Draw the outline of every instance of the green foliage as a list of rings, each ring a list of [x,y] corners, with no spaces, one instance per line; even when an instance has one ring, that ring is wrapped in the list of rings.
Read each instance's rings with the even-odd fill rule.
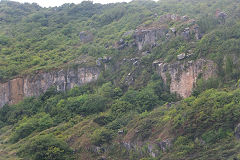
[[[24,4],[8,1],[0,1],[0,21],[1,25],[0,38],[0,81],[6,81],[18,75],[23,75],[37,71],[73,66],[75,62],[84,63],[78,65],[85,67],[95,65],[96,59],[105,56],[112,57],[111,62],[104,66],[98,67],[104,70],[96,83],[74,88],[64,93],[58,92],[54,86],[38,98],[30,97],[18,104],[3,106],[0,110],[0,130],[1,140],[7,137],[13,142],[19,142],[10,147],[2,147],[2,141],[0,145],[0,150],[21,147],[17,154],[24,159],[57,159],[72,159],[72,152],[68,145],[72,145],[78,149],[79,153],[73,153],[78,156],[84,152],[89,153],[85,146],[77,146],[91,143],[98,146],[105,144],[109,145],[110,150],[114,150],[115,144],[120,139],[114,139],[118,129],[124,129],[124,134],[115,137],[127,136],[123,140],[137,139],[143,142],[153,141],[158,137],[174,137],[173,146],[167,153],[162,152],[163,159],[194,159],[206,155],[210,157],[201,159],[229,159],[228,153],[235,154],[231,146],[236,145],[239,152],[239,143],[235,142],[233,134],[235,126],[240,122],[240,89],[233,91],[229,84],[236,84],[240,78],[239,63],[240,44],[239,1],[229,0],[216,1],[212,0],[193,1],[187,0],[164,0],[157,2],[146,0],[129,2],[103,5],[86,1],[79,4],[66,4],[59,7],[49,8],[42,8],[36,4]],[[193,92],[193,96],[168,107],[162,105],[180,100],[176,95],[170,93],[170,73],[167,73],[167,85],[154,71],[152,63],[156,58],[169,63],[177,61],[177,55],[183,52],[187,54],[190,50],[194,54],[186,59],[187,61],[199,58],[214,60],[217,65],[217,77],[204,80],[200,75]],[[144,50],[151,51],[149,56],[138,57],[142,55],[137,53],[133,34],[123,37],[124,33],[161,21],[160,16],[168,14],[187,15],[199,25],[200,32],[203,36],[201,40],[192,39],[187,41],[178,35],[169,39],[158,41],[156,47],[144,46]],[[131,151],[126,151],[120,147],[123,154],[124,159],[139,159],[149,155],[145,153],[144,147],[140,149],[143,154]],[[79,33],[83,31],[89,31],[93,36],[93,40],[87,43],[82,42]],[[221,23],[215,16],[216,8],[228,13],[225,23]],[[122,37],[129,46],[121,50],[115,49],[115,45]],[[179,25],[179,22],[166,22],[166,26],[176,28],[181,31],[188,25]],[[126,77],[130,72],[134,84],[129,86],[125,84]],[[139,64],[134,65],[127,61],[135,57],[139,58]],[[58,138],[53,135],[66,138],[69,144]],[[6,135],[2,136],[6,131],[11,132],[10,137]],[[229,87],[223,90],[219,89],[222,85]],[[72,138],[78,142],[73,143]],[[215,150],[214,146],[220,146]],[[223,156],[219,157],[220,151]],[[90,138],[89,142],[85,137]],[[121,61],[125,58],[126,62]]]
[[[98,146],[99,146],[105,143],[109,143],[112,139],[114,135],[112,131],[112,130],[104,128],[99,128],[101,129],[96,129],[93,134],[91,138],[93,144],[97,145]]]
[[[0,115],[1,114],[3,115],[1,116],[4,122],[8,124],[13,124],[17,122],[23,118],[25,116],[31,116],[40,112],[42,108],[41,109],[42,102],[32,97],[31,98],[27,98],[23,101],[20,103],[16,105],[14,105],[10,107],[7,105],[2,108],[4,109],[0,111]]]
[[[194,153],[194,147],[195,147],[193,142],[188,139],[187,137],[182,136],[178,137],[174,144],[175,148],[176,147],[175,149],[179,151],[176,153],[178,157],[182,157],[188,154],[190,154]]]
[[[125,126],[133,119],[135,114],[131,112],[129,113],[127,113],[123,115],[118,117],[111,122],[112,123],[107,124],[107,125],[106,127],[112,130],[117,130],[124,127]]]
[[[209,134],[215,133],[221,135],[225,135],[222,133],[230,131],[234,131],[234,126],[238,123],[240,119],[238,114],[240,109],[239,107],[239,100],[237,100],[239,96],[239,90],[234,91],[228,93],[224,91],[218,91],[211,89],[198,96],[198,98],[193,98],[189,100],[191,101],[186,100],[183,104],[179,106],[178,111],[185,111],[186,116],[182,117],[176,115],[174,119],[174,123],[178,129],[183,129],[185,134],[189,134],[195,137],[202,135],[208,128],[216,131],[210,131]],[[213,135],[217,140],[219,138]],[[213,141],[212,139],[208,141]]]
[[[107,125],[109,123],[113,120],[113,117],[108,115],[107,116],[103,115],[104,116],[99,116],[93,120],[93,121],[101,126]]]
[[[203,140],[207,143],[211,143],[214,144],[222,139],[229,137],[231,137],[233,135],[232,132],[233,131],[229,131],[222,128],[217,129],[219,130],[211,130],[207,132],[205,132],[202,136]]]
[[[51,134],[47,134],[49,135],[40,135],[33,138],[31,140],[29,143],[22,147],[18,153],[21,157],[29,158],[35,160],[50,160],[48,159],[55,160],[70,160],[72,156],[71,157],[72,152],[71,150],[64,141],[58,138]]]
[[[25,118],[21,120],[14,131],[12,136],[11,139],[12,142],[16,142],[28,136],[34,131],[42,131],[49,128],[49,127],[53,126],[53,121],[49,115],[45,113],[40,113],[30,118]]]
[[[119,100],[118,100],[116,101],[115,101],[113,105],[111,107],[111,111],[113,115],[113,116],[117,117],[121,116],[134,109],[134,106],[128,102]]]
[[[219,87],[220,80],[216,78],[210,78],[207,80],[206,80],[202,78],[201,78],[197,80],[196,86],[193,91],[193,95],[196,96],[203,92],[204,91],[208,89],[212,89],[213,88],[215,89]]]
[[[140,107],[139,110],[140,108],[140,112],[142,112],[146,110],[149,111],[153,109],[157,104],[158,97],[157,99],[157,97],[152,90],[148,89],[145,89],[140,92],[139,93],[136,98],[137,98],[137,103]]]
[[[140,134],[141,140],[145,140],[145,139],[149,138],[149,137],[152,133],[153,121],[149,119],[148,119],[144,121],[140,124],[138,125],[140,126],[138,132],[139,136]]]

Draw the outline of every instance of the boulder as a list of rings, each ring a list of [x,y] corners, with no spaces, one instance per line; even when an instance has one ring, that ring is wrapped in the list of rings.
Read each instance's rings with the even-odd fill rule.
[[[124,132],[124,130],[123,129],[119,129],[118,132],[118,134],[123,134]]]
[[[216,14],[216,18],[218,18],[220,23],[225,23],[226,17],[227,19],[227,14],[224,12],[218,9],[217,8]]]
[[[240,123],[235,127],[235,131],[234,134],[237,139],[240,139]]]
[[[103,64],[109,63],[111,61],[112,57],[109,57],[105,56],[101,58],[99,58],[96,60],[96,64],[97,66],[101,66]]]
[[[184,53],[180,54],[177,56],[178,60],[182,60],[187,56],[185,55],[187,54]]]
[[[156,157],[156,153],[154,151],[154,146],[152,144],[148,144],[148,151],[150,155],[154,158]]]
[[[181,35],[185,40],[189,40],[190,38],[190,28],[188,27],[186,28],[185,28],[183,32],[182,31]]]
[[[115,45],[115,49],[116,48],[119,50],[121,50],[128,46],[128,42],[125,42],[124,39],[120,39]]]
[[[81,42],[86,43],[93,41],[94,36],[93,35],[91,32],[87,31],[83,31],[79,33],[79,35]]]
[[[177,30],[174,28],[170,28],[170,30],[174,33],[175,37],[177,33]]]
[[[185,15],[186,16],[181,17],[181,20],[184,21],[188,21],[189,19],[189,17]]]
[[[158,144],[159,148],[164,152],[172,146],[172,140],[171,139],[167,139],[165,140],[164,140],[159,143]]]

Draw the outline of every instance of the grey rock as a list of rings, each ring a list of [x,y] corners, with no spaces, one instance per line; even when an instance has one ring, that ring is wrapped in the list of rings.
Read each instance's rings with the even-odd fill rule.
[[[122,37],[125,37],[132,36],[134,32],[134,30],[130,30],[130,31],[125,32]]]
[[[184,16],[180,19],[183,21],[185,21],[189,20],[189,17],[188,16]]]
[[[116,48],[119,50],[121,50],[128,46],[128,43],[123,40],[125,39],[120,39],[116,44]]]
[[[190,28],[188,26],[187,29],[186,27],[182,33],[181,32],[182,37],[186,40],[189,40],[190,38]]]
[[[153,147],[154,149],[153,145],[149,144],[148,147],[148,151],[153,158],[157,157],[156,156],[156,152],[155,154]]]
[[[96,65],[99,66],[101,66],[101,63],[102,59],[98,58],[96,61]]]
[[[91,32],[87,31],[83,31],[79,33],[79,35],[81,42],[86,43],[93,41],[94,36],[93,35]]]
[[[155,68],[157,72],[162,78],[165,84],[169,83],[169,79],[170,81],[170,89],[171,93],[176,93],[182,97],[185,98],[189,97],[191,94],[196,82],[199,75],[202,74],[202,77],[206,80],[210,78],[211,77],[215,77],[217,72],[216,64],[213,61],[201,59],[198,59],[198,60],[190,62],[184,61],[176,61],[178,62],[167,64],[169,63],[159,63]]]
[[[180,54],[177,56],[178,60],[182,60],[187,56],[185,55],[187,54],[184,53]]]
[[[123,134],[124,132],[124,130],[123,129],[119,129],[118,132],[118,134]]]
[[[171,139],[167,139],[165,140],[164,140],[159,143],[158,144],[159,148],[164,152],[172,146],[172,140]]]
[[[219,20],[219,22],[224,24],[227,17],[228,16],[225,12],[221,11],[218,9],[216,12],[216,16]]]
[[[149,46],[152,47],[156,46],[158,40],[162,40],[160,39],[165,38],[167,33],[168,33],[168,29],[166,28],[151,28],[149,29],[144,29],[136,30],[133,36],[138,49],[138,50],[142,51],[145,46]]]
[[[237,139],[240,139],[240,122],[235,128],[234,134]]]
[[[58,91],[65,91],[70,89],[74,87],[75,86],[80,86],[87,83],[97,80],[98,77],[100,73],[100,70],[96,67],[82,68],[84,67],[78,67],[76,68],[71,68],[58,70],[47,72],[41,72],[33,75],[29,75],[22,77],[10,80],[8,82],[4,83],[0,83],[0,107],[1,107],[6,104],[15,104],[21,101],[25,97],[38,96],[47,91],[50,87],[54,86],[56,87]]]

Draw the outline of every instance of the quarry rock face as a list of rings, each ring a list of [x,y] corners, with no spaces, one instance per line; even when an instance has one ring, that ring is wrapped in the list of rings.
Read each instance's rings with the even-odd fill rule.
[[[192,39],[198,40],[202,38],[202,34],[199,27],[194,19],[190,19],[189,17],[185,16],[181,16],[174,14],[168,14],[160,17],[158,20],[147,26],[139,26],[133,33],[134,44],[136,45],[139,51],[143,50],[146,48],[144,47],[152,48],[158,45],[158,41],[162,41],[169,40],[174,37],[179,36],[188,41]],[[170,21],[172,23],[176,23],[178,26],[178,28],[182,28],[179,26],[186,26],[184,25],[190,26],[183,29],[179,29],[173,28],[169,25]]]
[[[159,75],[161,76],[165,83],[171,82],[170,83],[170,90],[172,93],[176,93],[182,97],[185,98],[190,96],[197,80],[197,78],[201,75],[206,80],[212,77],[216,76],[216,66],[213,61],[201,59],[199,59],[195,61],[189,61],[181,62],[179,61],[172,64],[170,64],[159,61],[158,64],[154,64]]]
[[[24,97],[37,96],[47,91],[50,87],[55,86],[56,86],[58,91],[65,91],[74,87],[75,86],[80,86],[87,83],[97,80],[98,77],[100,73],[99,69],[95,67],[91,67],[93,68],[75,68],[58,70],[58,71],[45,72],[14,79],[9,81],[5,83],[0,83],[0,107],[1,107],[6,104],[15,104],[21,101]]]
[[[168,29],[166,27],[162,27],[160,28],[156,28],[140,29],[136,30],[134,34],[134,38],[137,46],[140,51],[146,46],[148,46],[152,47],[156,46],[157,41],[165,37],[168,32]]]

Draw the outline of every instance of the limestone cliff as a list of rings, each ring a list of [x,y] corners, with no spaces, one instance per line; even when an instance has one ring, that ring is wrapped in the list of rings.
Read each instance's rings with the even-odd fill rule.
[[[147,48],[152,48],[159,45],[158,43],[160,43],[157,41],[164,41],[169,40],[174,37],[179,36],[183,38],[184,40],[188,41],[192,39],[198,40],[202,38],[202,34],[199,27],[196,23],[194,19],[190,19],[189,17],[185,16],[181,16],[173,14],[168,14],[160,17],[155,21],[148,25],[142,25],[137,28],[133,33],[134,44],[136,45],[139,51],[144,50],[145,46]],[[175,24],[175,28],[173,28],[171,24]],[[122,47],[124,43],[124,41],[123,40],[122,43]]]
[[[179,61],[175,63],[171,64],[165,63],[160,61],[157,63],[155,63],[155,66],[158,73],[163,79],[165,82],[170,81],[170,90],[172,93],[176,93],[180,95],[181,97],[185,98],[190,96],[192,92],[194,86],[196,82],[199,75],[201,74],[204,79],[207,79],[216,75],[216,66],[213,61],[201,59],[199,59],[195,61],[184,61],[186,62]]]
[[[15,104],[21,101],[24,97],[37,96],[38,96],[43,93],[47,91],[46,90],[52,86],[56,86],[59,91],[64,91],[72,88],[75,86],[79,86],[83,84],[91,82],[97,79],[100,73],[99,69],[95,67],[87,68],[82,68],[78,68],[64,69],[55,71],[39,73],[34,75],[30,75],[14,79],[9,81],[5,83],[0,83],[0,107],[1,107],[5,104]]]

